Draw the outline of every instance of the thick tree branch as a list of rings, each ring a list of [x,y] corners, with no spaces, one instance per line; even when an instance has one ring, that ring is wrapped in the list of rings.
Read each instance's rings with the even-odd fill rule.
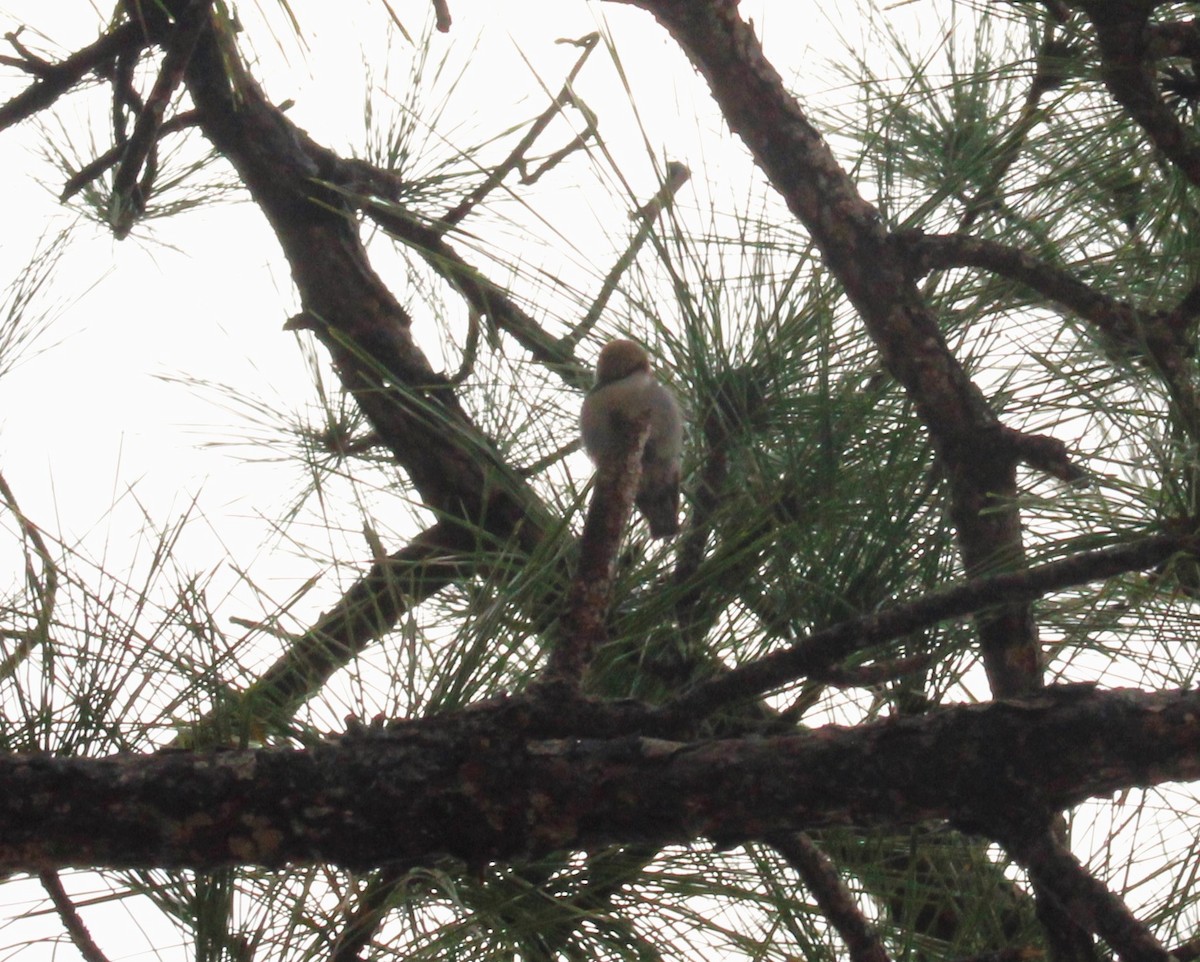
[[[996,430],[997,422],[982,396],[948,348],[936,320],[918,292],[903,260],[892,249],[877,210],[863,199],[764,54],[751,25],[742,20],[734,0],[620,0],[650,11],[673,36],[706,79],[730,127],[740,136],[792,212],[804,224],[866,323],[888,369],[909,391],[936,439],[943,445],[963,444],[980,429]]]
[[[530,740],[520,731],[521,707],[463,713],[357,734],[301,752],[275,749],[81,759],[33,755],[0,757],[0,869],[34,871],[67,867],[192,867],[322,861],[354,867],[427,863],[445,855],[477,865],[626,842],[665,846],[706,837],[726,845],[779,832],[831,824],[900,825],[945,818],[994,838],[1012,838],[1045,813],[1126,788],[1200,778],[1200,692],[1101,692],[1069,686],[1017,700],[961,707],[854,728],[830,726],[799,735],[680,743],[645,738]]]
[[[288,260],[304,307],[303,317],[329,349],[343,381],[430,508],[479,532],[506,539],[517,531],[527,549],[539,540],[549,519],[546,510],[526,484],[514,475],[462,410],[445,379],[435,374],[411,338],[409,317],[373,269],[365,252],[352,209],[338,192],[321,186],[330,180],[329,151],[318,146],[271,104],[241,64],[230,27],[215,12],[198,42],[186,72],[186,85],[199,112],[202,131],[234,166],[269,221]],[[158,10],[142,9],[146,17]]]

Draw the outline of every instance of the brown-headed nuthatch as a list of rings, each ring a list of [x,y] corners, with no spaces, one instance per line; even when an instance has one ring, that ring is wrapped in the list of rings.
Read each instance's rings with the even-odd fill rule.
[[[672,394],[652,376],[647,351],[633,340],[610,341],[601,351],[597,364],[595,384],[586,397],[581,411],[581,432],[586,451],[595,463],[601,464],[620,450],[620,443],[615,418],[631,422],[649,413],[649,433],[642,459],[642,472],[635,502],[648,524],[652,538],[662,538],[676,534],[680,527],[678,521],[683,424],[680,408]]]

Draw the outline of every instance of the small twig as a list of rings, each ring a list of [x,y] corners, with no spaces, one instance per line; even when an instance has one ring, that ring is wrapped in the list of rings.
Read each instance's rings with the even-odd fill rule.
[[[25,28],[21,26],[15,31],[6,32],[5,38],[20,56],[16,58],[3,58],[4,62],[9,65],[18,67],[35,76],[44,77],[53,73],[54,65],[50,62],[34,54],[20,42],[19,37]]]
[[[144,106],[144,102],[134,82],[134,73],[141,51],[124,51],[114,59],[110,69],[97,70],[97,74],[109,80],[112,88],[111,120],[114,144],[123,147],[128,142],[127,119],[130,114],[139,115]]]
[[[59,197],[60,202],[69,199],[116,164],[121,158],[124,151],[124,144],[119,144],[110,148],[94,160],[86,165],[67,180]],[[190,110],[180,113],[164,122],[159,129],[158,134],[159,140],[165,134],[177,132],[197,125],[199,118],[198,111]]]
[[[467,335],[464,347],[462,360],[459,369],[450,379],[450,383],[455,386],[463,384],[472,373],[476,362],[480,337],[481,323],[479,311],[468,302],[468,324]]]
[[[577,437],[531,463],[518,469],[518,476],[522,478],[535,477],[552,465],[578,450],[582,445],[581,439]]]
[[[777,851],[798,874],[815,899],[823,914],[845,943],[851,962],[888,962],[889,956],[877,932],[861,911],[848,888],[844,885],[833,863],[814,843],[808,835],[801,833],[775,833],[764,840]]]
[[[631,421],[613,417],[615,434],[620,443],[613,455],[598,464],[594,489],[579,547],[579,565],[571,585],[557,640],[549,659],[545,679],[550,684],[565,684],[577,688],[596,648],[606,637],[605,619],[610,601],[618,551],[630,518],[641,473],[641,459],[650,430],[649,414]]]
[[[960,957],[950,962],[1038,962],[1045,958],[1045,953],[1040,947],[1029,945],[1029,946],[1006,948],[970,956]]]
[[[72,943],[87,962],[110,962],[94,940],[62,884],[57,872],[47,870],[39,873],[39,880],[50,898],[71,939]]]
[[[1067,271],[1042,262],[1021,249],[963,234],[925,235],[916,230],[895,234],[896,243],[902,244],[913,270],[919,273],[947,267],[978,267],[1022,283],[1087,321],[1098,331],[1107,347],[1130,357],[1150,357],[1176,405],[1176,409],[1191,440],[1200,442],[1200,418],[1188,359],[1192,350],[1186,333],[1200,297],[1189,291],[1174,312],[1146,312],[1095,290]],[[1056,453],[1045,445],[1059,443],[1047,438],[1040,441],[1023,440],[1013,447],[1014,453],[1034,466],[1072,481],[1072,476],[1050,468],[1054,465],[1074,471],[1066,462],[1064,449]],[[1004,433],[1010,445],[1019,436],[1005,429]]]
[[[690,169],[683,163],[676,161],[669,161],[666,166],[666,178],[654,196],[630,215],[630,221],[652,222],[664,210],[672,205],[676,193],[691,177]]]
[[[439,219],[437,223],[440,231],[444,232],[458,223],[512,171],[521,165],[527,152],[555,116],[561,113],[565,104],[575,102],[570,87],[599,40],[599,33],[594,33],[573,42],[576,46],[583,47],[583,51],[569,72],[560,93],[543,113],[537,117],[506,159],[490,171],[482,183]]]
[[[531,171],[527,162],[523,158],[518,165],[520,175],[519,182],[524,186],[536,184],[544,175],[552,170],[574,153],[585,148],[588,142],[596,133],[594,114],[580,101],[572,95],[569,102],[575,106],[585,115],[585,131],[577,135],[566,144],[551,153]]]
[[[1051,436],[1024,432],[1007,426],[1001,426],[1001,436],[1014,452],[1020,461],[1050,476],[1066,482],[1077,482],[1085,479],[1089,476],[1086,471],[1071,461],[1065,443]]]
[[[181,741],[191,747],[203,745],[229,711],[268,720],[290,716],[297,706],[319,689],[335,671],[347,664],[371,642],[392,629],[403,613],[463,575],[466,565],[461,557],[474,546],[461,527],[444,520],[421,532],[407,546],[374,563],[369,571],[345,592],[339,600],[302,634],[290,636],[288,649],[240,696],[240,704],[212,711],[197,722]]]
[[[667,177],[655,195],[630,216],[638,222],[638,227],[626,249],[607,274],[598,293],[583,319],[558,342],[566,349],[572,351],[592,329],[605,309],[621,278],[633,263],[638,253],[652,233],[658,214],[672,204],[675,194],[690,177],[690,170],[682,163],[672,161],[667,164]]]
[[[391,236],[416,250],[437,273],[453,285],[473,309],[492,326],[508,333],[536,360],[574,389],[585,389],[591,385],[592,372],[567,351],[502,287],[470,264],[446,241],[441,227],[430,226],[396,199],[402,196],[403,184],[394,174],[362,161],[345,159],[310,141],[306,146],[329,173],[327,180],[318,181],[325,187],[337,191]]]
[[[920,672],[928,668],[934,661],[934,656],[929,653],[920,653],[908,656],[877,661],[871,664],[851,668],[843,667],[834,667],[821,672],[821,681],[826,685],[837,688],[866,688],[875,687],[903,676]]]
[[[452,17],[446,0],[432,0],[436,18],[436,28],[439,32],[446,33],[450,30],[452,23]]]
[[[674,609],[682,627],[695,624],[695,609],[704,592],[703,584],[694,579],[700,568],[713,526],[713,521],[728,475],[729,438],[708,439],[708,444],[691,499],[693,510],[677,551],[676,564],[672,576],[675,586],[681,590]]]
[[[702,418],[701,428],[705,443],[698,480],[691,497],[693,509],[689,524],[679,546],[672,580],[680,593],[676,606],[676,615],[682,627],[695,624],[694,610],[703,592],[702,586],[692,581],[699,570],[727,478],[730,452],[736,439],[736,433],[758,417],[766,398],[759,374],[751,365],[728,371],[715,389]]]

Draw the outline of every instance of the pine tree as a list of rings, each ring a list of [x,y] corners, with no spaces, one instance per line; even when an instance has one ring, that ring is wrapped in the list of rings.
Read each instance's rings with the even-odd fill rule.
[[[306,395],[273,400],[266,384],[222,386],[186,374],[175,386],[218,399],[231,436],[252,458],[284,463],[259,557],[189,561],[187,532],[217,523],[196,508],[167,523],[150,507],[127,566],[36,514],[0,463],[5,552],[15,576],[0,605],[0,854],[11,945],[68,941],[89,961],[126,954],[112,906],[135,918],[154,950],[203,959],[1056,959],[1195,957],[1200,711],[1195,682],[1200,414],[1194,365],[1200,277],[1192,259],[1200,153],[1195,127],[1200,30],[1189,5],[1110,0],[925,4],[913,19],[885,5],[855,11],[863,40],[816,54],[773,29],[781,5],[720,0],[631,0],[599,5],[603,29],[537,52],[525,78],[488,77],[508,115],[463,105],[471,8],[435,1],[424,34],[405,29],[415,4],[353,4],[389,52],[370,68],[362,138],[349,146],[321,136],[302,97],[286,103],[262,68],[270,46],[315,44],[299,5],[242,12],[208,0],[121,1],[94,41],[60,50],[52,21],[8,33],[0,132],[38,134],[44,158],[32,166],[78,217],[67,231],[49,230],[2,302],[0,379],[22,362],[52,374],[70,341],[30,360],[69,244],[151,244],[161,225],[200,215],[236,220],[219,199],[247,200],[281,270],[280,340],[307,371]],[[648,426],[637,414],[614,425],[624,449],[594,469],[579,449],[577,415],[600,347],[616,337],[640,340],[688,414],[680,535],[653,540],[632,507]],[[676,146],[640,118],[672,104],[654,70],[697,98],[697,147]],[[171,310],[140,297],[133,278],[124,317],[106,319],[114,352],[135,349],[122,325]],[[234,282],[196,261],[180,302]],[[662,63],[633,63],[625,51],[653,35]],[[30,900],[57,928],[22,929]]]

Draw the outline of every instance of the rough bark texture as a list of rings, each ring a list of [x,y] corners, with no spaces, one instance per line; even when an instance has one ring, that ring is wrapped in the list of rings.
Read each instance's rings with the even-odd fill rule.
[[[526,728],[531,719],[517,703],[377,731],[363,730],[306,751],[268,750],[85,759],[9,755],[0,761],[0,868],[27,871],[78,865],[108,867],[258,865],[329,861],[352,867],[421,863],[449,856],[474,865],[631,841],[661,846],[707,838],[723,846],[781,831],[829,825],[909,824],[943,818],[991,837],[1020,837],[1040,815],[1127,787],[1200,777],[1200,693],[1098,692],[1082,686],[1047,690],[1035,696],[852,728],[832,726],[798,735],[685,743],[633,736],[613,739],[544,738]]]

